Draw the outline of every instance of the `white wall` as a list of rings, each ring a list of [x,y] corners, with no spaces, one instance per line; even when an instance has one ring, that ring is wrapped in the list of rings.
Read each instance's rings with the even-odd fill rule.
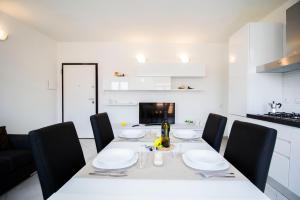
[[[56,91],[47,89],[47,80],[51,80],[56,81],[56,55],[57,49],[56,42],[0,12],[0,27],[9,33],[9,38],[5,41],[0,41],[0,78],[1,82],[0,87],[0,126],[5,125],[9,133],[22,134],[26,134],[31,130],[56,122]]]
[[[300,113],[300,86],[299,88],[300,82],[300,71],[294,71],[292,72],[284,73],[283,76],[283,111],[290,112],[296,112]],[[290,0],[284,4],[280,7],[275,10],[262,19],[262,21],[276,22],[280,22],[281,23],[286,24],[286,9],[293,5],[294,4],[300,0]],[[286,46],[285,48],[285,55],[286,53]],[[284,45],[285,47],[285,43],[284,41]]]
[[[143,101],[171,101],[176,103],[176,122],[182,122],[186,119],[190,119],[200,121],[203,125],[209,112],[214,112],[223,114],[227,114],[227,61],[228,59],[227,44],[195,44],[191,45],[169,44],[157,44],[113,43],[72,43],[58,43],[58,69],[61,69],[61,62],[95,62],[99,63],[99,112],[107,111],[113,123],[118,123],[122,121],[126,121],[132,123],[138,123],[138,106],[125,107],[114,107],[105,105],[109,98],[140,102]],[[120,71],[125,73],[129,76],[135,76],[138,65],[134,56],[140,52],[145,54],[149,63],[160,63],[179,62],[177,55],[181,52],[186,52],[190,55],[191,63],[198,63],[206,65],[207,77],[194,81],[197,85],[205,91],[197,93],[193,92],[189,93],[175,92],[111,92],[103,91],[103,78],[111,76],[114,71]],[[58,105],[57,109],[58,113],[58,119],[61,119],[61,86],[59,83],[58,96]],[[58,76],[61,81],[61,75],[59,71]]]
[[[189,119],[200,121],[204,125],[208,112],[227,114],[227,83],[228,59],[227,44],[187,44],[189,45],[162,43],[155,44],[121,43],[88,43],[83,42],[59,43],[32,29],[0,12],[0,26],[10,34],[8,40],[0,43],[0,78],[1,82],[0,89],[0,125],[6,125],[10,133],[26,133],[30,130],[60,121],[61,117],[61,99],[60,70],[62,62],[99,62],[99,112],[107,111],[110,115],[113,122],[127,121],[133,123],[138,122],[138,107],[116,107],[106,106],[105,102],[110,98],[137,101],[172,101],[176,102],[177,123]],[[178,62],[177,55],[181,52],[186,52],[190,55],[192,63],[198,63],[206,65],[207,77],[194,81],[204,91],[197,93],[165,92],[124,92],[120,93],[104,92],[102,87],[103,77],[111,76],[113,71],[122,71],[134,76],[137,66],[135,55],[140,52],[144,53],[150,63]],[[300,72],[285,73],[283,83],[284,104],[286,111],[293,111],[300,112],[299,99]],[[285,22],[285,10],[299,0],[291,0],[266,16],[262,21]],[[58,90],[47,90],[47,80],[55,81],[58,77]]]
[[[299,70],[283,74],[283,96],[284,108],[286,112],[295,112],[300,113],[300,70]]]

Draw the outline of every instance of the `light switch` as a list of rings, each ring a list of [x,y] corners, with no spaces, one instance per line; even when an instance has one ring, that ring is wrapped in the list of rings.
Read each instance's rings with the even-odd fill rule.
[[[56,90],[57,88],[56,80],[50,80],[49,78],[48,83],[48,90]]]

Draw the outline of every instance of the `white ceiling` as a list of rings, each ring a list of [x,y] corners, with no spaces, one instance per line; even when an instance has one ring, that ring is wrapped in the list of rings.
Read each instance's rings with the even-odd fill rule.
[[[112,41],[135,42],[166,42],[187,43],[210,42],[225,42],[231,34],[245,23],[257,20],[266,15],[273,10],[283,4],[287,0],[0,0],[0,11],[18,19],[44,33],[56,40],[61,41]]]

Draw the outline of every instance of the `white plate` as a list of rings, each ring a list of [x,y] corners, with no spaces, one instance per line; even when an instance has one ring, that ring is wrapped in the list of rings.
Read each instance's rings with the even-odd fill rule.
[[[200,137],[201,135],[194,131],[195,130],[181,129],[176,129],[178,130],[174,129],[172,133],[174,137],[182,139],[195,139]]]
[[[141,138],[145,136],[145,131],[141,130],[127,129],[123,130],[119,135],[119,137],[123,138],[132,139],[136,139]]]
[[[194,169],[206,171],[220,171],[225,170],[229,168],[229,164],[228,163],[221,155],[214,151],[206,150],[190,150],[188,151],[182,155],[183,160],[186,165]]]
[[[108,149],[100,152],[97,156],[93,161],[92,164],[95,168],[104,169],[120,169],[124,168],[129,167],[136,163],[138,159],[138,154],[132,150],[130,149],[116,148],[112,148],[114,149]]]

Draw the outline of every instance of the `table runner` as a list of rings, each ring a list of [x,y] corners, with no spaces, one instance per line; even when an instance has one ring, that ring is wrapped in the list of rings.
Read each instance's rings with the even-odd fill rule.
[[[236,177],[232,178],[225,177],[221,177],[205,178],[198,174],[198,171],[190,168],[184,164],[181,156],[183,152],[187,151],[189,149],[208,149],[213,150],[205,143],[194,143],[190,144],[184,143],[178,143],[174,145],[182,145],[181,146],[181,150],[182,152],[178,153],[175,146],[175,152],[162,152],[164,162],[163,166],[153,166],[153,160],[154,152],[147,152],[146,148],[143,148],[144,145],[148,145],[151,143],[135,142],[113,142],[105,149],[114,148],[128,148],[138,152],[142,150],[138,163],[133,166],[126,169],[128,176],[122,177],[110,177],[102,176],[88,175],[95,170],[92,166],[92,162],[87,163],[87,165],[77,173],[76,177],[86,177],[98,179],[132,179],[155,180],[223,180],[225,179],[229,181],[236,180],[241,180],[246,178],[232,166],[225,172],[233,172]],[[142,162],[142,168],[140,168],[140,162]],[[142,159],[142,161],[139,160]]]

